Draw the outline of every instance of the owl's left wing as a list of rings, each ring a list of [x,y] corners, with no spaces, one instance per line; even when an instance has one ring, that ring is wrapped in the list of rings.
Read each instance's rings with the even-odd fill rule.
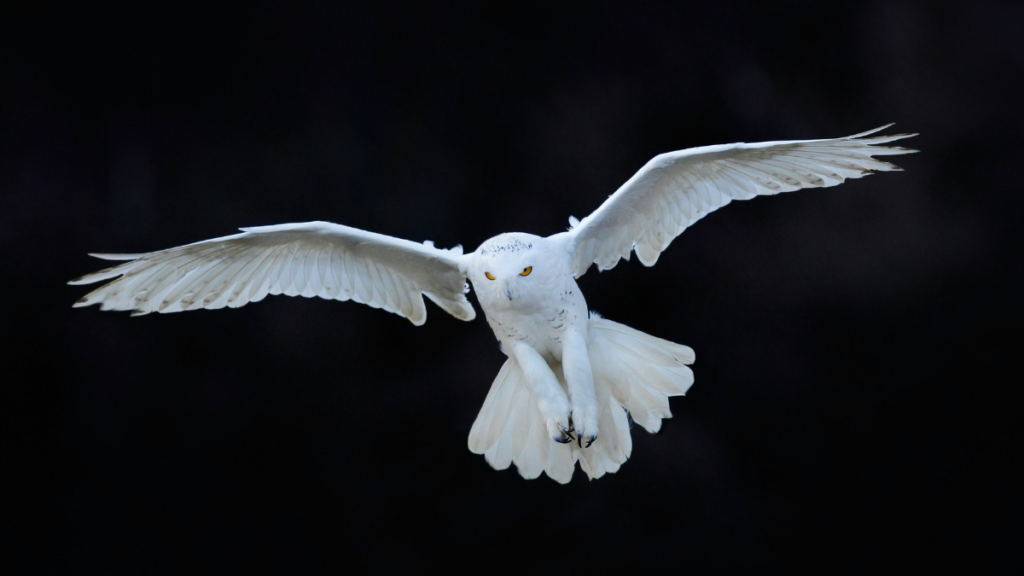
[[[621,258],[629,259],[632,249],[644,265],[652,266],[671,241],[697,220],[732,201],[806,188],[835,186],[850,178],[859,178],[877,171],[900,170],[892,164],[873,159],[873,156],[904,154],[917,151],[898,147],[877,146],[917,134],[864,137],[887,128],[892,125],[846,137],[832,139],[729,144],[694,148],[661,154],[653,158],[595,211],[578,223],[566,234],[574,251],[573,274],[578,278],[595,262],[600,270],[612,269]]]

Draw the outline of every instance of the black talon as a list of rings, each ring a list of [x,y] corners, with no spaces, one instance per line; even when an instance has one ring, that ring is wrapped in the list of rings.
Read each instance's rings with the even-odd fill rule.
[[[555,441],[562,444],[566,444],[571,442],[571,439],[554,438]]]
[[[592,436],[589,440],[586,446],[588,448],[590,447],[592,443],[596,440],[596,436]]]
[[[581,448],[582,448],[582,435],[577,435],[578,446]],[[588,445],[589,447],[589,444]]]

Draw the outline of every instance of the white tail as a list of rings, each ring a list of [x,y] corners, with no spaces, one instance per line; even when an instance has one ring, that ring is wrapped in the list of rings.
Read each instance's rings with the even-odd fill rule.
[[[512,356],[506,361],[493,383],[469,435],[469,449],[474,453],[484,455],[488,463],[500,470],[514,463],[523,478],[534,479],[544,472],[551,478],[563,484],[570,481],[577,461],[592,480],[617,471],[630,455],[632,447],[627,410],[635,422],[653,434],[661,428],[661,419],[671,417],[668,397],[683,395],[693,383],[693,373],[686,365],[694,363],[695,355],[691,348],[663,340],[593,314],[589,320],[590,338],[588,350],[594,375],[596,398],[602,409],[597,423],[601,434],[590,447],[581,449],[576,444],[558,445],[548,436],[542,416],[524,381],[522,370]],[[553,370],[563,388],[567,388],[560,365],[552,365]]]

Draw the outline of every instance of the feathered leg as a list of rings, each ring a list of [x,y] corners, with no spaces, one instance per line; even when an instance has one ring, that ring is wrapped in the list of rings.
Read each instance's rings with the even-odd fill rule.
[[[584,333],[575,329],[570,329],[563,334],[562,367],[568,389],[572,412],[571,419],[580,447],[589,447],[598,436],[598,417],[601,409],[596,400],[593,372],[587,348],[587,341]]]
[[[555,375],[542,356],[533,347],[518,341],[514,346],[512,352],[523,370],[527,387],[535,399],[545,422],[549,436],[559,443],[569,443],[572,439],[570,428],[570,406],[568,398],[559,384]]]

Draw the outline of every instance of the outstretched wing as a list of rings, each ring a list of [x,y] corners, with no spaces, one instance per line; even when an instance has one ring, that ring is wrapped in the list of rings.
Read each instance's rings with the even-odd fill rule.
[[[873,159],[872,156],[904,154],[917,151],[903,148],[877,146],[917,134],[864,137],[887,128],[892,124],[844,138],[816,140],[745,143],[700,147],[662,154],[653,158],[596,210],[567,233],[574,247],[573,274],[580,278],[593,262],[602,270],[613,268],[621,257],[627,259],[634,248],[643,265],[652,266],[671,241],[697,220],[732,201],[806,188],[835,186],[850,178],[859,178],[877,171],[892,171],[900,169],[889,163]]]
[[[100,259],[129,261],[73,280],[69,284],[87,284],[118,277],[79,300],[74,307],[100,304],[102,310],[133,310],[137,314],[242,306],[262,299],[269,293],[342,300],[352,300],[404,316],[418,326],[426,321],[426,309],[421,294],[428,297],[449,313],[467,322],[476,316],[465,296],[468,286],[459,265],[462,249],[440,250],[427,243],[422,244],[326,222],[306,223],[244,228],[242,233],[145,254],[92,254]]]

